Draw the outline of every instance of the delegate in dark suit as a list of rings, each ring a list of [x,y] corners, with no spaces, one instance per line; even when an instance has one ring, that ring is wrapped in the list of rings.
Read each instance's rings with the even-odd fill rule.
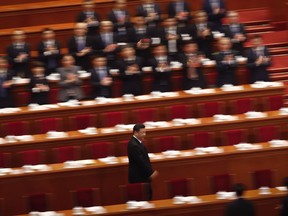
[[[82,67],[83,69],[88,70],[90,67],[89,57],[91,56],[92,52],[92,51],[82,56],[77,56],[77,53],[86,48],[92,48],[93,42],[94,42],[92,38],[92,37],[87,36],[83,36],[80,41],[78,38],[80,37],[78,37],[72,36],[69,41],[68,44],[69,54],[70,54],[74,57],[76,61],[76,65],[78,65]]]
[[[254,208],[251,202],[243,198],[238,198],[227,206],[226,212],[225,216],[255,216]]]
[[[60,43],[57,41],[43,41],[38,45],[38,49],[39,59],[45,64],[46,74],[47,75],[49,75],[51,73],[56,72],[56,70],[59,66],[59,62],[61,58],[61,50]],[[53,47],[53,50],[49,51],[50,47]]]
[[[96,35],[97,31],[99,28],[100,17],[99,14],[93,11],[81,11],[77,17],[76,22],[83,22],[87,23],[88,30],[87,34],[90,35]]]
[[[203,10],[207,13],[208,17],[208,20],[214,24],[216,30],[220,30],[222,25],[222,20],[226,15],[226,8],[223,0],[204,0],[203,5]],[[219,9],[219,11],[218,13],[214,13],[214,9],[217,8]]]
[[[188,23],[188,22],[190,18],[190,14],[191,10],[189,5],[187,1],[183,1],[181,0],[179,1],[173,1],[169,2],[168,7],[168,14],[169,18],[175,18],[179,13],[183,12],[187,12],[188,14],[188,16],[183,20],[178,20],[181,22]]]
[[[250,79],[251,83],[253,83],[257,81],[269,81],[269,73],[267,70],[267,68],[271,66],[271,58],[268,50],[267,47],[262,47],[260,51],[258,51],[254,48],[250,48],[247,52],[247,57],[248,59],[247,66],[250,72]],[[270,59],[259,64],[256,62],[259,57],[265,58]]]
[[[234,38],[236,34],[241,34],[245,36],[247,38],[246,30],[244,25],[239,23],[240,24],[225,25],[222,27],[222,31],[225,35],[227,37],[231,39],[232,43],[233,44],[232,49],[238,51],[242,56],[244,53],[244,42],[245,44],[246,40],[242,41],[239,41]]]
[[[7,49],[7,54],[9,63],[12,67],[13,72],[14,70],[15,75],[29,77],[29,71],[30,51],[30,46],[28,43],[24,43],[18,44],[19,43],[14,43],[10,45],[9,45]],[[23,54],[27,56],[26,57],[21,59],[21,61],[18,57]]]
[[[11,86],[6,88],[6,87],[2,86],[8,81],[12,82],[11,81],[13,76],[13,72],[11,70],[5,69],[5,71],[0,72],[0,108],[3,108],[12,106],[11,88]],[[2,59],[1,61],[3,61]]]
[[[37,76],[32,76],[30,80],[30,85],[31,95],[31,103],[36,103],[41,105],[44,104],[48,104],[49,102],[48,95],[48,91],[35,91],[34,89],[38,84],[48,86],[48,80],[44,77],[46,76],[35,77]]]
[[[216,62],[217,74],[218,74],[217,79],[217,87],[220,87],[224,85],[225,84],[230,84],[235,85],[237,84],[236,71],[236,70],[238,66],[237,62],[235,59],[236,52],[232,51],[227,51],[225,52],[220,52],[215,54],[214,57],[214,58]],[[226,60],[224,59],[228,56],[231,56],[231,60]]]
[[[160,5],[156,3],[152,3],[150,4],[143,4],[138,6],[137,9],[137,16],[141,16],[145,17],[149,26],[156,26],[161,20],[161,12]],[[154,13],[157,15],[153,18],[155,19],[149,19],[149,15],[150,13]]]
[[[122,59],[118,61],[118,66],[120,74],[120,78],[122,79],[122,94],[128,94],[139,95],[143,93],[142,84],[142,77],[143,73],[141,70],[143,66],[143,62],[142,58],[138,57],[135,58],[131,60],[128,60]],[[131,66],[135,67],[134,66],[138,67],[137,72],[135,73],[131,73],[128,71]]]
[[[94,98],[100,96],[110,98],[112,94],[112,91],[111,86],[105,86],[101,85],[101,80],[105,77],[111,77],[109,73],[109,69],[108,67],[105,67],[101,68],[93,68],[88,71],[91,73],[91,81],[93,88],[94,86],[93,96]]]
[[[180,53],[178,57],[178,61],[182,63],[183,67],[183,71],[184,75],[183,80],[183,88],[184,90],[188,90],[194,87],[206,88],[206,81],[204,75],[200,66],[191,68],[189,65],[189,62],[195,61],[193,62],[199,61],[198,58],[199,53],[196,53],[192,55],[190,54]]]

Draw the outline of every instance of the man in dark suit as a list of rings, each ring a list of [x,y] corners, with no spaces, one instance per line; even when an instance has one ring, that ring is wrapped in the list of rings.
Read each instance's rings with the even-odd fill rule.
[[[106,57],[102,56],[96,56],[92,58],[92,66],[93,66],[89,71],[91,74],[91,78],[92,86],[94,87],[93,92],[93,97],[100,97],[98,96],[110,98],[112,94],[111,89],[112,91],[111,87],[113,82],[112,76],[111,78],[109,71],[109,67],[107,65],[107,61]]]
[[[12,102],[11,93],[10,91],[13,84],[12,77],[13,77],[13,73],[12,71],[8,69],[8,62],[6,58],[4,57],[0,57],[0,108],[5,108],[11,106],[12,106]]]
[[[188,2],[184,0],[174,0],[170,2],[169,1],[168,8],[168,14],[169,18],[176,18],[179,23],[183,26],[183,25],[187,25],[191,16],[190,17],[191,10]]]
[[[141,124],[136,124],[133,128],[133,135],[128,144],[128,152],[129,164],[128,173],[129,171],[128,177],[129,183],[148,183],[150,187],[149,195],[148,193],[149,200],[153,199],[152,198],[152,193],[151,182],[158,174],[158,172],[153,170],[150,161],[147,150],[143,143],[144,138],[146,134],[145,125]]]
[[[134,17],[133,21],[134,23],[133,27],[129,29],[129,40],[136,50],[136,55],[143,58],[146,64],[146,59],[150,58],[150,49],[151,41],[152,31],[154,27],[147,27],[145,19],[143,16],[136,16],[138,17]]]
[[[208,22],[207,18],[207,14],[203,11],[200,11],[195,14],[195,23],[190,26],[189,31],[189,32],[192,37],[192,39],[196,41],[198,45],[199,51],[203,52],[208,58],[211,58],[212,48],[212,43],[214,39],[213,36],[212,32],[214,27],[212,23]]]
[[[208,20],[214,24],[215,26],[215,30],[216,30],[220,31],[222,26],[222,20],[226,15],[226,10],[225,5],[223,0],[204,0],[203,3],[203,10],[207,13],[208,17]]]
[[[70,54],[74,57],[76,61],[76,65],[81,66],[84,70],[88,70],[90,68],[90,64],[89,59],[91,57],[92,51],[92,47],[93,41],[91,37],[87,36],[87,24],[85,23],[76,23],[74,30],[74,34],[70,39],[68,43],[69,54]]]
[[[124,46],[121,51],[121,58],[118,62],[118,66],[121,80],[122,80],[122,94],[128,94],[139,95],[143,94],[142,82],[143,72],[142,73],[143,62],[142,58],[136,56],[135,53],[135,49],[129,46]]]
[[[137,16],[143,16],[145,19],[149,27],[150,26],[156,26],[159,22],[161,19],[161,12],[160,5],[154,2],[154,0],[143,0],[143,4],[142,4],[137,7]]]
[[[182,63],[183,67],[183,74],[184,72],[183,79],[183,89],[186,90],[196,87],[205,88],[206,86],[206,81],[203,73],[201,67],[201,59],[205,56],[199,52],[198,51],[198,47],[196,43],[192,41],[187,41],[184,46],[183,49],[183,53],[178,54],[178,61]]]
[[[171,76],[172,70],[170,66],[171,59],[172,58],[167,55],[167,49],[165,45],[161,44],[154,47],[153,48],[153,57],[149,59],[148,64],[150,66],[152,66],[153,74],[152,73],[153,77],[152,91],[154,91],[167,92],[172,91],[172,87]]]
[[[126,9],[126,0],[115,0],[115,4],[113,9],[108,13],[108,20],[109,20],[113,23],[114,27],[114,31],[118,32],[125,27],[130,27],[130,16],[127,10]]]
[[[250,72],[250,79],[251,83],[253,83],[257,81],[269,81],[269,73],[266,69],[271,66],[272,63],[268,48],[267,47],[263,45],[263,43],[262,39],[260,35],[255,35],[252,40],[253,47],[251,48],[247,51],[247,57],[248,59],[247,66]]]
[[[39,43],[38,49],[39,59],[44,63],[45,67],[45,74],[48,75],[51,73],[56,72],[56,70],[59,66],[60,61],[61,57],[61,52],[60,43],[56,40],[55,39],[55,32],[51,29],[47,28],[42,31],[42,36],[43,40]]]
[[[286,197],[282,200],[280,208],[280,216],[287,216],[288,214],[288,195],[286,195]],[[284,185],[288,190],[288,178],[287,176],[284,180]]]
[[[14,70],[15,75],[22,77],[29,77],[29,71],[30,51],[30,46],[26,41],[25,43],[26,36],[24,31],[19,29],[13,32],[12,39],[13,43],[8,46],[7,51],[7,55],[10,66],[11,65],[13,72]]]
[[[234,49],[232,50],[237,50],[242,56],[244,53],[244,46],[243,46],[247,39],[247,37],[245,27],[243,24],[239,23],[239,16],[237,12],[235,11],[230,11],[227,16],[228,18],[228,24],[223,26],[222,28],[222,32],[224,33],[226,37],[230,38],[233,44],[232,48]]]
[[[237,84],[236,70],[238,66],[238,64],[235,58],[236,54],[238,53],[232,50],[231,49],[232,45],[230,39],[228,38],[223,38],[219,41],[219,45],[220,51],[221,52],[215,53],[214,58],[216,62],[217,74],[218,72],[217,79],[217,87],[220,87],[226,84],[230,84],[235,85]]]
[[[95,7],[94,1],[92,0],[84,0],[82,5],[83,7],[83,11],[80,12],[76,20],[76,22],[83,22],[87,23],[88,30],[87,34],[92,36],[96,35],[97,32],[99,27],[100,22],[100,18],[99,14],[94,11]]]
[[[105,55],[107,58],[109,66],[113,66],[112,65],[116,59],[116,54],[118,50],[118,46],[117,44],[118,40],[118,36],[117,35],[113,30],[113,25],[111,21],[102,21],[100,24],[100,32],[97,36],[93,44],[93,49],[95,54],[98,55]]]
[[[232,202],[228,205],[226,209],[225,216],[255,216],[255,213],[253,205],[250,201],[246,200],[243,196],[245,188],[244,189],[244,185],[240,184],[236,184],[234,189],[236,193],[237,199]]]

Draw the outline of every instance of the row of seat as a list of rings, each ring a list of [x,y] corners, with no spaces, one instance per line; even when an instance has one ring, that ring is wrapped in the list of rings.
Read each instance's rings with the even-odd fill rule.
[[[100,190],[97,188],[80,188],[74,191],[70,191],[71,195],[71,209],[76,206],[87,207],[101,205],[101,201]],[[123,185],[119,186],[119,194],[122,198],[123,203],[133,200],[136,201],[147,201],[148,199],[147,195],[149,190],[147,183],[136,183],[132,184]],[[184,178],[182,179],[172,179],[166,182],[167,198],[172,198],[176,196],[187,196],[196,195],[193,191],[194,186],[193,179]],[[50,200],[53,194],[49,193],[38,193],[36,194],[30,194],[24,197],[26,203],[27,209],[27,213],[33,211],[46,211],[53,210],[53,204]],[[232,185],[236,182],[233,182],[233,178],[234,174],[217,174],[212,176],[207,176],[207,181],[210,186],[212,195],[213,194],[219,191],[231,191]],[[273,180],[274,171],[268,169],[266,170],[257,170],[252,173],[251,174],[254,190],[264,186],[267,187],[274,187]]]
[[[241,129],[222,131],[219,136],[213,132],[195,132],[188,135],[185,143],[182,137],[178,136],[166,136],[154,138],[151,143],[146,143],[148,150],[155,153],[162,152],[169,150],[178,150],[193,149],[198,147],[223,146],[235,145],[241,143],[251,142],[251,140],[258,142],[266,142],[277,139],[286,139],[285,134],[281,134],[280,130],[280,126],[272,125],[270,126],[265,126],[257,128],[253,131],[253,138],[251,138],[251,132],[246,129]],[[4,152],[0,153],[0,167],[14,167],[26,165],[33,165],[51,163],[61,163],[72,160],[91,159],[96,159],[111,156],[127,156],[127,145],[129,140],[122,140],[116,143],[110,142],[98,142],[87,144],[82,146],[66,146],[55,148],[50,152],[42,150],[37,150],[36,145],[34,150],[27,150],[19,152],[12,158],[12,154]]]
[[[184,119],[193,117],[196,118],[211,117],[216,114],[241,114],[250,111],[264,111],[279,110],[283,105],[283,95],[276,95],[263,98],[263,109],[258,108],[257,100],[252,98],[240,98],[226,103],[231,108],[228,112],[225,102],[219,101],[215,101],[197,104],[196,105],[180,104],[167,107],[163,110],[156,108],[147,108],[135,110],[131,112],[125,111],[119,111],[102,113],[98,116],[95,114],[87,114],[72,116],[69,117],[65,125],[65,119],[57,118],[49,118],[39,119],[30,124],[26,121],[7,122],[2,124],[2,136],[12,135],[41,134],[47,133],[49,131],[73,131],[90,127],[112,127],[118,124],[141,123],[149,121],[157,121],[161,120],[170,121],[176,118],[182,118]]]

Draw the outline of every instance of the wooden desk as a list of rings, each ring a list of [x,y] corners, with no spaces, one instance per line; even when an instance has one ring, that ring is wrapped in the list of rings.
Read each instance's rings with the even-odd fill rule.
[[[102,104],[92,105],[87,106],[83,105],[76,107],[62,107],[43,111],[29,111],[28,107],[22,107],[20,112],[9,114],[0,114],[0,123],[15,121],[19,121],[23,120],[28,121],[31,123],[35,120],[50,117],[64,118],[64,128],[68,128],[68,122],[67,120],[69,116],[83,114],[99,114],[105,112],[116,111],[130,111],[141,108],[159,108],[163,112],[159,112],[163,115],[159,119],[165,119],[164,113],[165,115],[164,107],[180,104],[185,104],[193,106],[195,109],[197,104],[210,101],[221,101],[225,102],[227,110],[229,108],[227,102],[233,100],[241,98],[255,98],[257,101],[259,106],[261,106],[262,101],[260,100],[264,97],[275,95],[284,95],[285,88],[284,85],[279,87],[272,87],[259,89],[253,88],[249,85],[244,85],[244,90],[238,91],[223,91],[220,89],[215,89],[215,93],[207,94],[201,94],[195,95],[187,94],[184,92],[179,92],[179,96],[175,97],[167,98],[161,98],[146,100],[136,100],[127,102],[124,101],[116,103]],[[24,90],[15,88],[15,92],[20,92]],[[101,124],[97,124],[97,127],[101,127]],[[19,88],[24,88],[24,86],[19,86]],[[31,133],[34,131],[32,129]],[[97,121],[100,122],[100,119]],[[129,120],[132,122],[132,119]],[[56,84],[52,84],[55,86]]]
[[[227,205],[233,200],[220,200],[216,198],[216,195],[207,195],[203,196],[198,196],[202,201],[201,203],[193,204],[174,205],[172,199],[152,201],[151,203],[155,205],[155,207],[151,209],[126,210],[126,204],[106,206],[104,206],[107,211],[107,213],[100,215],[113,215],[118,216],[122,215],[129,216],[147,216],[156,215],[165,216],[169,215],[182,216],[204,216],[223,216]],[[278,216],[280,211],[274,208],[279,204],[281,200],[286,194],[274,188],[270,190],[272,193],[268,195],[259,195],[258,190],[254,190],[246,191],[245,196],[248,200],[252,201],[257,215],[270,216]],[[67,216],[73,216],[72,210],[67,210],[65,211],[60,211],[57,213],[61,213]],[[93,214],[86,212],[85,216],[86,215],[93,215]]]
[[[153,183],[153,189],[154,199],[163,199],[167,198],[167,189],[164,181],[176,178],[193,178],[193,190],[195,196],[203,195],[211,193],[209,180],[209,176],[217,174],[230,173],[235,175],[233,179],[234,183],[241,182],[248,186],[248,190],[253,188],[251,172],[264,169],[270,169],[275,171],[274,182],[276,186],[281,185],[283,179],[287,174],[288,147],[273,148],[267,143],[261,143],[263,149],[243,151],[236,150],[234,146],[223,147],[223,153],[203,155],[181,156],[156,160],[152,160],[153,168],[159,171],[160,175]],[[0,177],[0,197],[5,198],[5,204],[8,215],[20,214],[24,212],[20,204],[24,202],[23,195],[42,192],[52,193],[52,204],[55,210],[68,209],[72,208],[70,191],[82,187],[89,187],[100,188],[102,205],[107,205],[121,203],[121,199],[119,185],[127,184],[127,161],[121,157],[118,164],[104,164],[97,160],[95,164],[80,168],[64,168],[62,164],[55,164],[51,165],[51,171],[9,175]],[[19,203],[19,207],[15,208],[15,203]],[[189,150],[193,153],[195,151]]]
[[[192,135],[194,132],[199,131],[215,132],[216,134],[215,140],[216,145],[222,145],[219,135],[221,131],[236,129],[248,129],[249,142],[256,142],[254,131],[257,127],[276,125],[281,127],[280,132],[281,139],[287,139],[288,115],[279,115],[279,111],[271,111],[266,113],[268,117],[252,119],[246,119],[244,114],[237,115],[238,119],[239,120],[222,122],[214,122],[213,117],[198,119],[202,122],[200,124],[177,126],[173,125],[170,121],[167,127],[147,129],[147,135],[144,142],[147,143],[147,147],[151,150],[152,139],[163,136],[180,136],[182,145],[184,149],[190,148],[190,144],[189,135]],[[66,146],[81,146],[83,159],[88,157],[87,156],[86,144],[89,144],[102,141],[113,142],[116,150],[116,152],[120,141],[124,141],[129,139],[131,135],[131,131],[118,131],[113,128],[99,128],[97,134],[90,135],[86,135],[77,131],[73,131],[67,132],[67,137],[63,138],[47,138],[46,134],[33,135],[34,141],[22,141],[11,143],[5,143],[0,145],[0,150],[3,152],[8,152],[15,155],[17,152],[25,150],[40,149],[46,151],[47,159],[47,163],[53,163],[53,157],[51,149],[54,148]],[[15,160],[16,156],[14,156],[13,164],[20,164]]]

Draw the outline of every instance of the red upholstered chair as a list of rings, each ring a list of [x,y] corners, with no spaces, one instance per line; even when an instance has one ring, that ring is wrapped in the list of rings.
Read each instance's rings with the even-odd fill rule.
[[[116,147],[116,156],[127,156],[128,154],[127,150],[128,146],[128,144],[129,140],[121,140],[123,141],[119,141],[115,147]]]
[[[256,100],[252,98],[239,98],[241,99],[232,100],[230,104],[231,108],[231,114],[233,115],[238,114],[242,114],[251,111],[255,111],[256,109]]]
[[[50,201],[51,197],[50,199],[51,194],[43,193],[38,193],[36,194],[31,194],[24,197],[26,200],[27,210],[26,214],[27,213],[34,211],[37,211],[42,212],[49,211],[51,210]]]
[[[190,117],[189,110],[189,106],[187,105],[176,105],[168,107],[164,108],[166,109],[166,119],[164,120],[170,121],[176,118],[180,118],[185,119]]]
[[[198,147],[205,147],[214,146],[216,145],[215,138],[215,133],[211,132],[195,132],[194,134],[190,135],[188,135],[189,144],[188,148],[192,149]]]
[[[198,111],[199,117],[211,117],[215,115],[216,114],[225,114],[224,109],[224,107],[223,102],[216,102],[212,101],[214,102],[208,102],[200,104],[198,104]]]
[[[274,139],[281,139],[280,133],[280,129],[279,126],[265,126],[255,129],[255,132],[256,142],[266,142],[270,141]]]
[[[180,137],[176,136],[163,136],[165,137],[154,138],[153,141],[154,146],[153,147],[154,152],[161,152],[169,150],[181,150],[182,148],[181,149]]]
[[[69,130],[72,131],[77,130],[84,129],[88,127],[96,127],[96,115],[94,114],[85,114],[81,115],[73,116],[69,117]]]
[[[278,110],[283,107],[284,103],[284,96],[282,95],[273,95],[275,96],[271,96],[263,98],[263,103],[264,107],[263,111],[267,111]]]
[[[76,160],[80,160],[81,159],[81,155],[80,150],[81,150],[79,146],[67,146],[63,147],[55,148],[53,150],[54,162],[57,163],[62,163],[66,161]]]
[[[183,179],[175,179],[168,181],[167,182],[168,192],[168,196],[169,198],[173,198],[175,196],[188,196],[192,195],[192,180],[190,179],[185,178]]]
[[[17,121],[13,122],[10,122],[2,124],[3,132],[4,132],[4,136],[9,135],[16,135],[14,136],[26,135],[30,133],[29,129],[29,125],[27,121]]]
[[[110,156],[115,156],[115,148],[114,143],[110,142],[99,142],[95,143],[86,145],[86,150],[87,154],[86,154],[88,158],[93,159],[104,158]]]
[[[9,153],[1,152],[0,155],[0,168],[8,168],[12,166],[11,159],[11,153]]]
[[[61,118],[47,118],[45,119],[40,119],[35,121],[35,124],[36,134],[44,134],[48,132],[49,131],[63,131],[63,123]]]
[[[99,189],[97,188],[81,188],[74,191],[71,191],[72,195],[73,203],[73,207],[79,206],[84,207],[88,207],[95,206],[100,204],[100,198]]]
[[[148,201],[149,199],[149,191],[150,189],[148,184],[146,183],[132,183],[134,184],[129,184],[120,186],[121,194],[122,192],[123,202],[132,201]]]
[[[103,113],[100,115],[101,123],[101,127],[113,127],[118,124],[128,124],[127,112],[123,111],[118,111],[114,112]]]
[[[218,174],[220,175],[215,175],[210,177],[211,179],[211,186],[212,192],[213,194],[218,192],[219,191],[231,191],[232,187],[232,176],[229,174]]]
[[[234,130],[230,130],[224,131],[221,133],[222,137],[222,145],[226,146],[240,144],[238,143],[248,142],[247,129],[236,129]]]
[[[134,117],[134,121],[132,122],[139,123],[143,123],[147,121],[157,121],[159,120],[159,116],[158,109],[154,108],[144,108],[146,109],[141,109],[133,111]]]
[[[19,166],[27,165],[31,165],[44,164],[46,163],[44,150],[29,150],[25,151],[22,151],[18,153],[19,159]]]
[[[268,169],[264,169],[266,170],[258,170],[253,172],[253,175],[254,189],[257,189],[264,186],[266,187],[270,187],[270,188],[274,187],[273,180],[273,171]]]

